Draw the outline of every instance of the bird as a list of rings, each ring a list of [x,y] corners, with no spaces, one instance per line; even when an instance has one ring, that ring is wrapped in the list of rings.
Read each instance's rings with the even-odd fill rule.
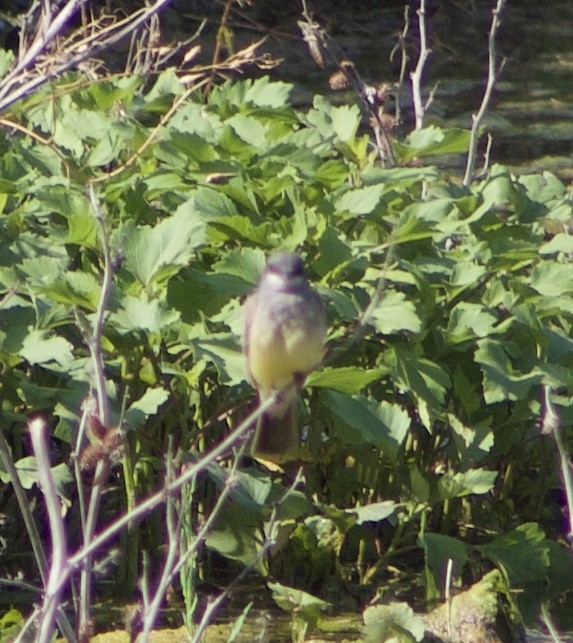
[[[251,447],[251,454],[279,462],[300,445],[300,434],[296,414],[297,395],[309,372],[317,368],[323,360],[327,329],[325,311],[321,298],[308,283],[302,258],[296,253],[280,251],[270,255],[257,288],[245,301],[244,349],[250,378],[258,392],[259,400],[263,402],[273,395],[277,398],[273,405],[259,420]]]

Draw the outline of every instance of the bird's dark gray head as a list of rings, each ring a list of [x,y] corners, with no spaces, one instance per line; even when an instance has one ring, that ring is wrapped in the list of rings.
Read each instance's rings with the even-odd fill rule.
[[[300,256],[294,253],[288,252],[277,252],[270,256],[267,263],[266,272],[290,279],[304,278],[305,271],[304,268],[304,264]]]

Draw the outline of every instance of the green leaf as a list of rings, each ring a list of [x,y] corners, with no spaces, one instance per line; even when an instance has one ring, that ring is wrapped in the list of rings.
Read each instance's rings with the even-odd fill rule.
[[[420,543],[424,550],[425,563],[426,595],[426,600],[435,600],[441,596],[446,580],[445,576],[448,560],[451,559],[453,563],[453,578],[459,578],[468,559],[468,548],[462,541],[443,534],[425,532],[419,539]]]
[[[449,317],[447,332],[449,341],[453,343],[465,342],[476,337],[485,337],[493,331],[498,319],[482,305],[467,302],[462,302],[453,308]]]
[[[337,211],[350,216],[357,216],[371,213],[377,206],[385,190],[385,185],[372,185],[366,187],[349,190],[342,195],[336,202]]]
[[[289,613],[295,613],[302,614],[307,621],[314,624],[318,619],[321,612],[329,608],[330,604],[323,600],[304,591],[283,585],[279,583],[269,582],[266,584],[272,592],[273,599],[281,609]]]
[[[97,244],[99,231],[97,222],[94,216],[87,214],[74,214],[67,217],[68,229],[67,243],[88,247],[93,249],[97,248]]]
[[[536,369],[528,373],[520,373],[514,369],[507,351],[511,347],[509,343],[491,339],[478,340],[478,348],[475,353],[474,359],[481,366],[483,373],[484,397],[487,404],[503,401],[507,399],[512,400],[525,399],[533,387],[540,385],[544,375]]]
[[[537,523],[527,523],[519,526],[513,531],[498,538],[488,544],[476,547],[481,553],[503,569],[507,575],[512,586],[528,583],[545,582],[547,578],[549,563],[549,546],[544,533]]]
[[[91,274],[86,272],[71,272],[67,271],[60,278],[49,286],[41,289],[42,292],[50,297],[53,301],[81,307],[93,312],[97,309],[101,294],[101,285],[97,279]]]
[[[243,141],[256,148],[261,147],[266,145],[265,129],[258,120],[250,116],[246,116],[243,114],[236,114],[224,122],[230,125],[235,132]]]
[[[338,138],[343,142],[347,142],[353,139],[356,135],[361,118],[360,111],[356,105],[343,105],[331,111],[332,123],[333,130]]]
[[[146,226],[137,227],[129,226],[124,230],[125,242],[125,268],[129,271],[145,286],[149,286],[152,281],[160,281],[168,278],[175,274],[190,261],[195,249],[201,246],[205,240],[205,231],[204,224],[196,211],[183,204],[173,215],[164,219],[154,227]]]
[[[217,370],[221,382],[230,385],[238,384],[245,380],[247,372],[244,354],[235,337],[229,334],[221,334],[215,336],[207,337],[191,341],[196,359],[204,359],[213,363]]]
[[[573,237],[570,233],[559,232],[549,241],[541,245],[538,252],[542,255],[547,255],[560,253],[564,253],[570,256],[573,252]]]
[[[379,368],[377,369],[364,369],[357,366],[350,366],[337,368],[328,367],[316,372],[311,373],[306,380],[306,386],[332,389],[348,395],[352,395],[359,392],[368,385],[379,380],[388,374],[388,369]]]
[[[15,462],[15,466],[17,471],[20,482],[25,489],[31,489],[34,484],[38,484],[39,478],[38,470],[35,456],[27,456]],[[56,487],[56,491],[60,497],[65,498],[65,486],[73,481],[73,477],[67,464],[61,463],[51,468],[52,476]],[[3,461],[0,457],[0,479],[3,483],[7,484],[11,482],[10,476],[3,466]]]
[[[148,417],[156,414],[158,410],[169,398],[169,392],[160,387],[158,388],[148,388],[141,398],[132,403],[126,411],[124,417],[124,421],[128,430],[133,430],[143,425]]]
[[[259,540],[261,516],[259,512],[249,511],[246,507],[226,502],[219,510],[215,528],[206,535],[205,543],[208,548],[213,550],[230,560],[234,560],[245,565],[251,565],[264,576],[266,575],[265,565],[259,554],[262,544]]]
[[[535,267],[532,272],[530,280],[531,287],[542,295],[547,296],[558,296],[569,292],[573,292],[573,266],[571,263],[561,264],[554,262],[544,262]]]
[[[454,128],[445,130],[432,125],[428,127],[411,132],[402,143],[398,142],[394,142],[394,146],[398,156],[404,164],[416,157],[420,158],[426,156],[450,154],[458,154],[467,152],[469,146],[470,136],[469,130],[456,129]]]
[[[445,473],[439,480],[438,488],[441,500],[446,500],[474,494],[482,494],[487,493],[493,489],[498,473],[493,471],[478,468],[463,472],[459,472],[455,474]]]
[[[403,506],[393,501],[380,501],[382,502],[372,503],[350,509],[346,509],[346,512],[356,516],[356,521],[359,525],[365,522],[378,522],[386,519],[395,514],[396,510]]]
[[[421,405],[420,412],[427,414],[428,410],[436,413],[440,412],[446,391],[451,385],[449,375],[438,365],[427,359],[418,357],[407,349],[399,347],[385,353],[385,361],[393,370],[395,382],[402,388],[412,393]],[[427,429],[431,429],[432,420],[429,416],[422,418]]]
[[[380,403],[358,396],[351,397],[331,390],[324,392],[325,400],[331,412],[336,419],[336,435],[350,444],[371,444],[382,450],[387,457],[392,461],[396,459],[398,451],[404,440],[410,425],[410,419],[407,413],[397,406],[384,401]]]
[[[151,299],[150,301],[146,292],[137,297],[127,295],[123,298],[119,309],[110,315],[110,322],[117,331],[122,332],[131,332],[135,330],[145,330],[151,333],[164,333],[172,325],[179,321],[180,315],[178,311],[168,309],[164,303],[157,299]]]
[[[393,290],[386,290],[380,304],[374,311],[372,317],[376,330],[386,335],[402,331],[408,331],[414,333],[420,332],[422,328],[422,322],[416,311],[416,308],[413,302],[406,299],[406,294]]]
[[[31,330],[24,340],[19,354],[31,364],[41,364],[49,367],[52,363],[56,362],[61,367],[68,367],[73,359],[72,350],[72,345],[62,337],[56,336],[48,336],[47,332],[39,330]]]
[[[377,604],[368,606],[363,613],[364,624],[363,631],[366,643],[409,643],[422,640],[424,636],[424,620],[420,615],[416,615],[411,607],[407,603],[391,602],[384,605]]]
[[[227,484],[231,484],[231,497],[233,501],[249,510],[256,512],[262,510],[267,502],[273,488],[273,482],[271,477],[266,473],[252,468],[244,469],[233,474],[233,479],[229,481],[229,472],[217,464],[208,466],[209,476],[213,479],[219,489],[221,489]]]

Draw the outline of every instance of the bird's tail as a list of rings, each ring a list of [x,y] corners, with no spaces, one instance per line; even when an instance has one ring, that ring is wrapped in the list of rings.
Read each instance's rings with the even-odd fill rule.
[[[297,458],[296,454],[300,446],[301,438],[298,424],[296,399],[290,402],[280,416],[272,412],[266,413],[259,419],[252,442],[251,453],[254,457],[259,457],[279,464]]]

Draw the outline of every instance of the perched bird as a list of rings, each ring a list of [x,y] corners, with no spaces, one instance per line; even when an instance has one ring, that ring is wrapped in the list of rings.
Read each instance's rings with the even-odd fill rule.
[[[302,259],[296,254],[288,252],[278,252],[270,256],[257,288],[247,299],[244,336],[244,346],[249,374],[262,402],[275,393],[280,392],[277,402],[260,420],[253,440],[252,453],[280,462],[280,456],[298,447],[300,440],[299,430],[295,412],[298,389],[302,386],[308,373],[320,365],[323,357],[326,334],[326,322],[323,304],[318,295],[307,283]]]

